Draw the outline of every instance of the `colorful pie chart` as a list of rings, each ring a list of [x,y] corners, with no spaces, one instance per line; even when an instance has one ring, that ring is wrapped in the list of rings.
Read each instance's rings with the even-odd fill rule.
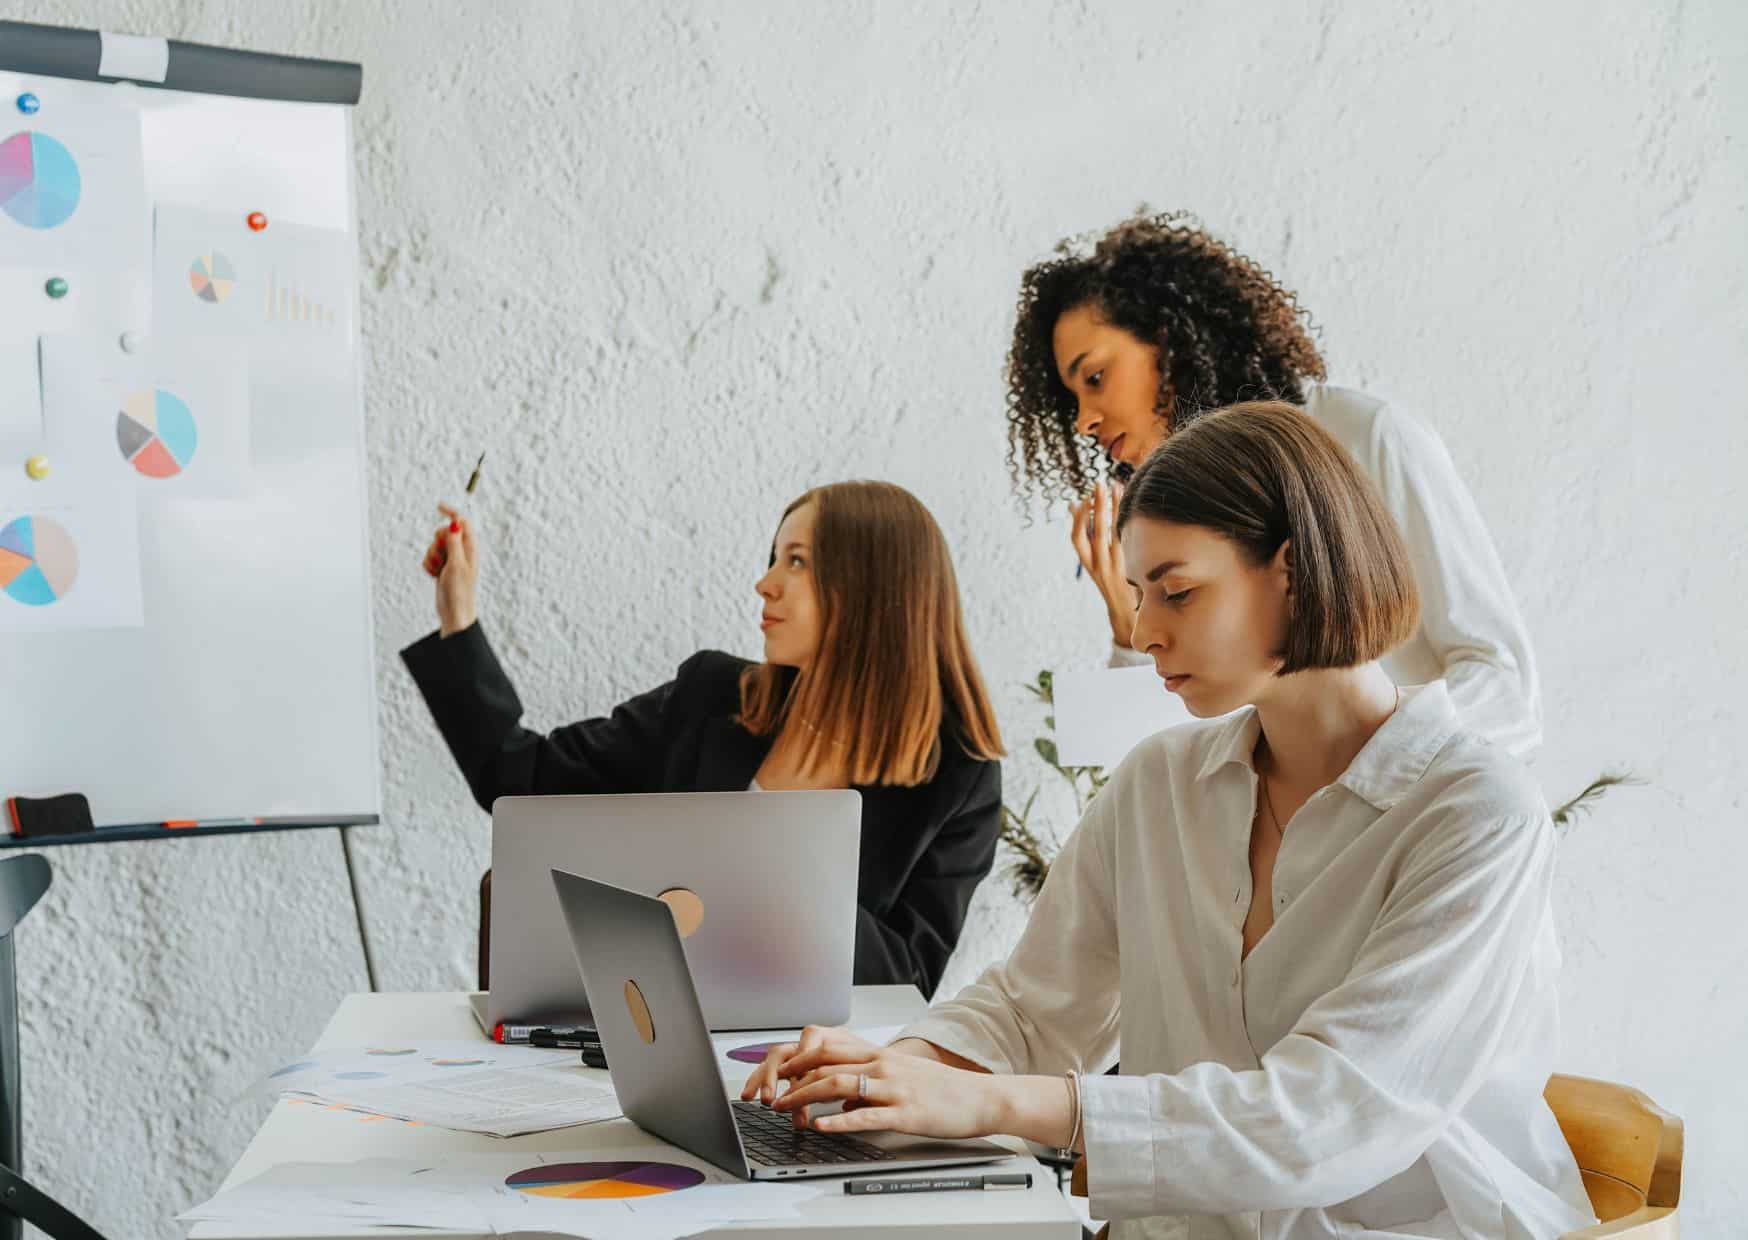
[[[704,1173],[682,1165],[637,1161],[564,1163],[533,1167],[513,1174],[504,1181],[508,1187],[533,1195],[560,1198],[623,1198],[656,1195],[692,1187],[705,1181]]]
[[[236,283],[235,271],[228,259],[221,253],[216,251],[196,258],[189,269],[189,281],[194,294],[200,299],[209,303],[218,303],[224,301]]]
[[[20,131],[0,142],[0,209],[16,222],[30,228],[49,229],[64,223],[74,212],[80,201],[81,179],[77,163],[70,151],[56,139],[35,131]]]
[[[195,455],[198,439],[194,417],[186,404],[171,392],[160,390],[136,392],[125,401],[117,417],[116,434],[122,456],[142,475],[159,479],[174,477],[185,469]]]
[[[726,1053],[728,1058],[742,1063],[761,1064],[770,1050],[783,1043],[772,1042],[747,1045],[731,1049]]]
[[[27,515],[14,519],[0,529],[0,590],[16,602],[31,606],[45,606],[57,602],[71,589],[78,576],[78,553],[74,540],[63,526],[48,517]]]

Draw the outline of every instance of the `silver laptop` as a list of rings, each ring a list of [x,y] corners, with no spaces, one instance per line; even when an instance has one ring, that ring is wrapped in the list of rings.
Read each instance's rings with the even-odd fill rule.
[[[757,1102],[729,1101],[673,916],[663,901],[555,870],[551,874],[577,964],[595,1001],[594,1019],[624,1114],[644,1129],[733,1174],[754,1180],[847,1174],[995,1161],[1013,1156],[1013,1152],[989,1141],[939,1141],[889,1133],[834,1134],[795,1129],[789,1116]]]
[[[493,805],[490,992],[474,998],[476,1016],[488,1034],[500,1022],[523,1024],[590,1023],[590,1012],[549,875],[555,867],[671,902],[675,919],[686,929],[685,951],[708,1025],[718,1029],[792,1027],[841,1023],[849,1017],[856,928],[861,798],[854,790],[500,797]]]

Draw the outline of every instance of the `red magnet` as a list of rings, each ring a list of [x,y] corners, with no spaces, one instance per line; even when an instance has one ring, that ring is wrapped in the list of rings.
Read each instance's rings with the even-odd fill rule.
[[[253,211],[247,217],[247,224],[250,229],[257,232],[264,230],[268,224],[267,216],[261,211]]]

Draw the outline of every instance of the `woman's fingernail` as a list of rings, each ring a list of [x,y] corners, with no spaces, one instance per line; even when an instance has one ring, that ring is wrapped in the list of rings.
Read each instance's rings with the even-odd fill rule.
[[[449,527],[451,533],[456,533],[460,531],[461,527],[459,521],[452,520]]]

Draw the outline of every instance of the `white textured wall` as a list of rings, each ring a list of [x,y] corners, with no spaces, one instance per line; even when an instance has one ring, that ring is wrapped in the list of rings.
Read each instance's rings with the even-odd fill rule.
[[[1000,373],[1017,274],[1062,234],[1111,222],[1140,202],[1189,207],[1284,277],[1316,312],[1334,377],[1397,398],[1439,427],[1490,520],[1544,661],[1548,743],[1537,773],[1560,796],[1606,765],[1628,765],[1651,785],[1615,795],[1565,842],[1559,906],[1567,952],[1565,1068],[1637,1083],[1687,1118],[1689,1234],[1739,1234],[1748,1203],[1741,1053],[1748,1040],[1742,791],[1745,413],[1745,17],[1733,0],[1440,5],[1390,3],[717,5],[27,0],[6,15],[365,62],[365,97],[357,116],[386,827],[357,834],[369,927],[387,988],[453,988],[471,967],[477,882],[488,838],[394,654],[430,624],[430,589],[417,564],[436,498],[454,493],[481,444],[492,449],[479,515],[490,539],[483,610],[537,720],[555,725],[657,682],[700,644],[756,651],[752,583],[779,507],[810,482],[878,475],[909,485],[933,507],[955,547],[974,637],[1014,750],[1026,750],[1037,716],[1017,686],[1039,666],[1098,657],[1103,620],[1054,520],[1023,530],[1005,490]],[[215,1186],[265,1109],[236,1097],[268,1065],[307,1046],[341,995],[364,984],[336,836],[60,850],[55,891],[21,934],[30,1169],[114,1237],[178,1236],[171,1215]],[[982,892],[949,986],[1004,950],[1020,916],[996,882]],[[1023,757],[1008,769],[1021,792],[1037,773]]]

